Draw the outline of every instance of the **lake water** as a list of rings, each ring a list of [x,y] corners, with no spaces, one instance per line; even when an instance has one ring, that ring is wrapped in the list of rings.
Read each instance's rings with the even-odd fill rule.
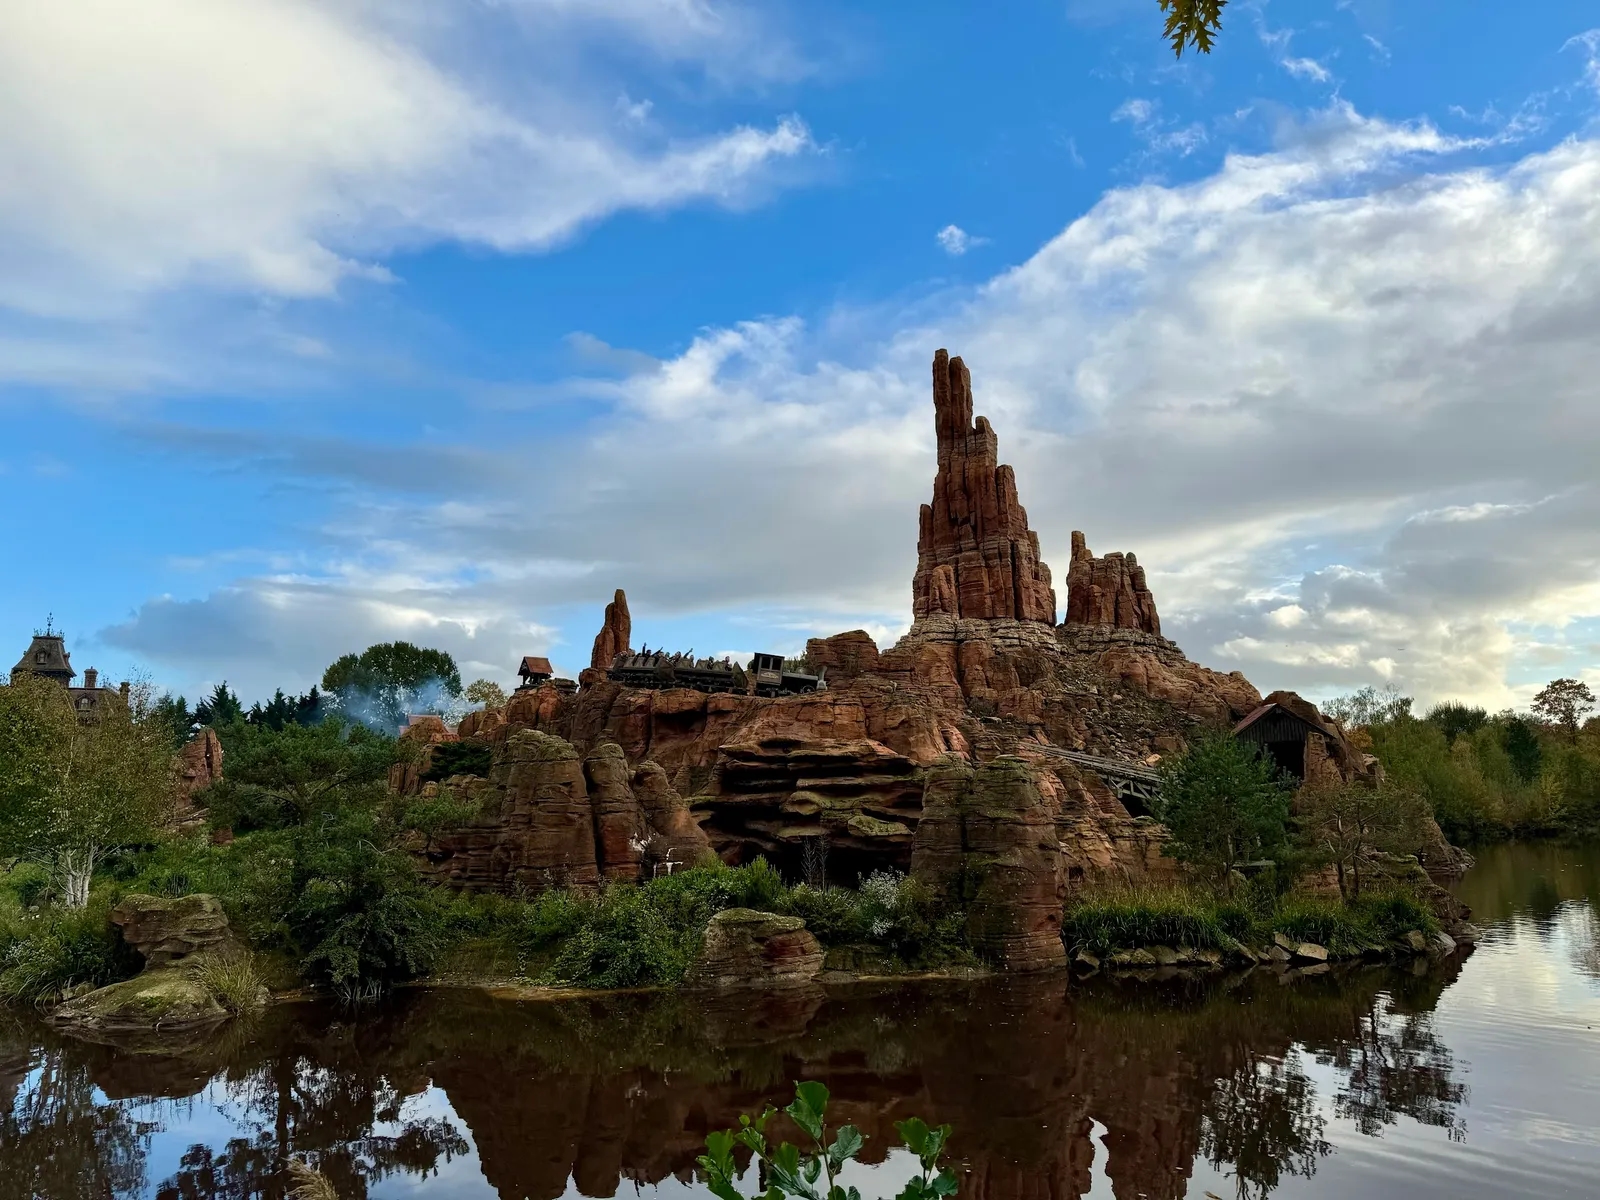
[[[830,1118],[855,1122],[868,1137],[868,1162],[853,1177],[867,1195],[897,1192],[906,1164],[889,1146],[895,1121],[911,1114],[952,1124],[964,1198],[1035,1200],[1099,1197],[1576,1197],[1600,1193],[1600,847],[1491,847],[1457,889],[1486,933],[1472,953],[1421,969],[1369,968],[1284,984],[1268,973],[1208,982],[861,985],[829,994],[707,1007],[674,995],[518,1003],[471,992],[417,993],[358,1021],[319,1005],[279,1006],[251,1030],[230,1029],[178,1051],[143,1053],[58,1039],[30,1020],[0,1015],[0,1197],[282,1197],[281,1164],[293,1153],[317,1162],[345,1197],[706,1196],[691,1174],[705,1134],[770,1101],[785,1102],[797,1077],[823,1080],[836,1097]]]

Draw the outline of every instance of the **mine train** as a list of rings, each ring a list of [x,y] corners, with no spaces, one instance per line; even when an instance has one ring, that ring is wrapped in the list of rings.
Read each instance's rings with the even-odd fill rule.
[[[786,668],[784,656],[759,652],[743,668],[726,657],[719,660],[711,658],[696,659],[692,653],[668,653],[646,649],[636,654],[618,654],[607,674],[608,679],[632,687],[657,689],[684,688],[710,693],[739,693],[773,697],[813,692],[826,688],[825,668],[816,674]]]

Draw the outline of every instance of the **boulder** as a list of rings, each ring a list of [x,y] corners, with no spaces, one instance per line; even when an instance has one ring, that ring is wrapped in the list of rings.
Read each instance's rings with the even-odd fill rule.
[[[148,966],[168,965],[203,951],[221,946],[228,938],[228,920],[217,897],[204,893],[169,899],[135,893],[124,897],[111,911],[110,920],[121,929],[124,941],[141,954]]]
[[[1329,958],[1329,951],[1324,947],[1315,943],[1303,942],[1297,944],[1291,952],[1292,956],[1297,963],[1326,963]]]
[[[231,1016],[205,984],[199,972],[186,964],[148,968],[137,977],[93,991],[60,1005],[49,1014],[50,1022],[84,1034],[114,1038],[120,1035],[157,1032],[169,1034],[218,1023]]]
[[[974,417],[970,374],[961,359],[940,348],[932,361],[937,451],[937,466],[932,503],[921,506],[917,566],[913,582],[913,616],[921,618],[936,614],[982,619],[1005,618],[1054,624],[1056,607],[1049,568],[1041,561],[1038,540],[1019,501],[1012,467],[998,463],[997,438],[986,417]]]
[[[736,908],[723,910],[714,915],[708,925],[702,947],[684,979],[686,988],[712,991],[802,988],[812,986],[823,968],[825,954],[801,918]]]
[[[1424,953],[1428,948],[1428,941],[1420,930],[1412,930],[1407,932],[1404,940],[1407,947],[1417,953]]]

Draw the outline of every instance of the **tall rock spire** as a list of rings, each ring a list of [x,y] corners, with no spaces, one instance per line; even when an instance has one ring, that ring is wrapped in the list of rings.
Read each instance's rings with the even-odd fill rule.
[[[938,466],[932,503],[921,506],[917,569],[913,582],[913,616],[918,619],[938,614],[981,619],[1008,618],[1055,624],[1055,595],[1048,566],[1040,560],[1038,537],[1028,526],[1026,511],[1019,504],[1012,467],[997,463],[997,439],[986,417],[974,419],[970,375],[961,359],[940,348],[932,361]]]
[[[618,654],[630,652],[631,630],[631,619],[625,594],[623,589],[616,589],[613,601],[605,607],[603,627],[597,634],[592,650],[591,669],[604,671],[612,667],[614,660]]]
[[[1110,553],[1102,557],[1091,555],[1082,532],[1074,531],[1071,536],[1072,558],[1068,573],[1068,602],[1064,623],[1072,625],[1101,626],[1130,629],[1160,635],[1160,623],[1153,595],[1147,585],[1144,569],[1138,563],[1134,554]]]

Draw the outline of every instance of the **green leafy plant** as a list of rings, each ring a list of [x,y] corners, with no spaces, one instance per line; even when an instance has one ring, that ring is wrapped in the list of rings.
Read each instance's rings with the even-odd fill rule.
[[[750,1200],[735,1187],[739,1173],[734,1156],[735,1147],[747,1149],[769,1183],[760,1200],[783,1200],[784,1196],[808,1200],[862,1200],[859,1188],[838,1183],[844,1164],[857,1158],[864,1146],[863,1134],[850,1123],[837,1127],[830,1142],[826,1118],[829,1090],[819,1082],[797,1082],[794,1101],[782,1110],[810,1138],[811,1149],[804,1151],[787,1141],[771,1146],[764,1130],[776,1111],[769,1106],[757,1119],[741,1114],[739,1128],[713,1132],[706,1137],[707,1153],[696,1159],[712,1192],[721,1200]],[[956,1195],[960,1184],[952,1171],[938,1164],[952,1131],[949,1125],[931,1127],[916,1117],[895,1124],[905,1146],[917,1158],[920,1169],[898,1193],[898,1200],[932,1200]]]
[[[1270,760],[1255,747],[1223,730],[1201,736],[1183,754],[1163,764],[1161,798],[1154,815],[1166,825],[1169,839],[1167,849],[1174,857],[1212,871],[1220,885],[1231,894],[1236,867],[1273,856],[1285,843],[1290,791]]]

